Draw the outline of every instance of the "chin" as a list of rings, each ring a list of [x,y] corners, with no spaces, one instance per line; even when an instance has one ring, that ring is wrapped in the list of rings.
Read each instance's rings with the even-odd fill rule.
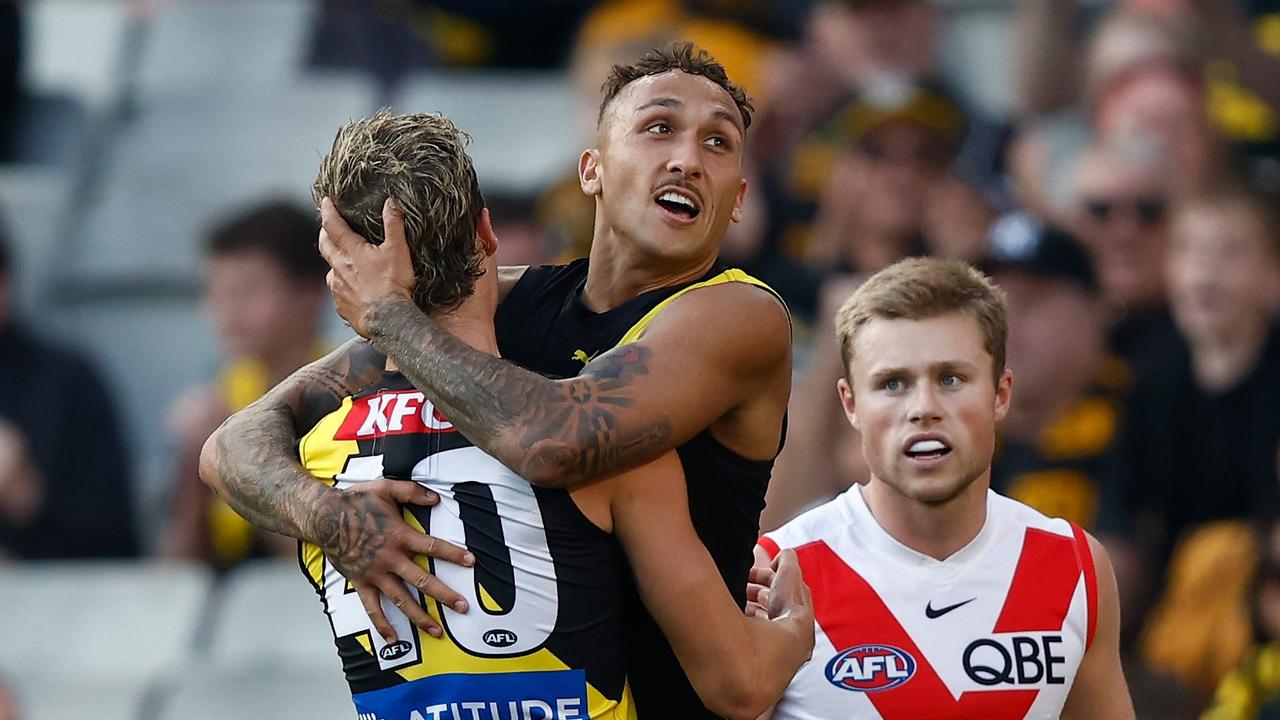
[[[907,478],[898,483],[898,487],[902,494],[914,501],[927,505],[934,506],[943,505],[950,502],[963,494],[973,482],[973,478],[950,475],[925,476],[915,475]]]

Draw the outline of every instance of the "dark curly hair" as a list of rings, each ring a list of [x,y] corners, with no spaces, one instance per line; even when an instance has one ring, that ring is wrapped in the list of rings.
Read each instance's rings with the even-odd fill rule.
[[[597,123],[601,122],[607,108],[625,86],[638,79],[675,70],[706,78],[725,90],[733,100],[742,118],[744,130],[750,126],[753,106],[744,89],[729,79],[724,67],[705,51],[686,41],[677,41],[647,52],[635,63],[628,65],[615,65],[602,87],[603,98],[599,109]]]
[[[475,245],[478,218],[484,204],[472,163],[465,149],[471,139],[450,121],[439,114],[394,115],[385,107],[369,118],[352,122],[339,129],[329,154],[323,160],[312,191],[317,207],[324,196],[330,197],[349,226],[375,245],[383,243],[382,208],[387,197],[393,198],[404,216],[406,236],[415,272],[413,301],[426,312],[448,312],[472,294],[476,279],[482,275],[483,252]]]

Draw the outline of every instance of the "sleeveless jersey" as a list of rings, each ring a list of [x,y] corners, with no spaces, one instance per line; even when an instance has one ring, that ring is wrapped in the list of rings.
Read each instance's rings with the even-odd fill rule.
[[[379,382],[344,400],[342,406],[318,422],[300,441],[299,452],[304,468],[321,480],[342,489],[383,476],[420,483],[441,495],[437,507],[404,507],[404,519],[413,527],[471,550],[477,559],[474,569],[421,557],[418,562],[467,599],[470,611],[462,615],[405,586],[445,630],[440,640],[421,632],[385,597],[381,607],[401,640],[388,645],[374,629],[354,589],[314,544],[299,544],[302,569],[322,599],[360,720],[635,720],[621,652],[621,576],[625,574],[624,559],[612,536],[588,521],[566,491],[537,489],[467,441],[400,373],[385,373]]]
[[[590,359],[617,346],[639,340],[653,319],[671,302],[683,294],[706,286],[730,282],[749,283],[775,295],[766,285],[738,270],[718,266],[694,283],[652,290],[604,313],[594,313],[579,299],[588,273],[585,259],[562,265],[529,268],[498,308],[495,324],[502,357],[553,379],[576,376]],[[754,461],[741,457],[719,443],[707,430],[677,449],[687,480],[691,521],[709,551],[735,601],[744,605],[747,577],[773,461]],[[657,718],[713,718],[698,699],[662,633],[632,587],[624,596],[628,679],[641,716]]]
[[[832,501],[808,512],[761,539],[760,545],[775,556],[780,548],[794,548],[814,603],[816,642],[812,660],[800,670],[774,711],[773,720],[968,720],[1058,719],[1094,630],[1097,604],[1096,579],[1091,551],[1083,531],[1064,520],[1048,518],[1030,508],[988,490],[986,523],[974,540],[943,562],[921,554],[897,542],[880,527],[864,502],[860,486],[856,485]]]

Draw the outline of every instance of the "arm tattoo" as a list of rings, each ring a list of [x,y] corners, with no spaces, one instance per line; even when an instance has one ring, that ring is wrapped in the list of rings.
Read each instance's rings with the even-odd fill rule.
[[[318,482],[301,467],[296,450],[297,437],[323,415],[337,408],[345,397],[378,378],[385,364],[384,358],[365,342],[353,342],[300,370],[251,405],[232,415],[214,435],[213,467],[202,464],[202,470],[213,477],[216,490],[240,515],[259,527],[316,543],[342,568],[364,569],[383,542],[380,531],[386,519],[367,514],[368,499],[337,492]]]
[[[635,344],[617,348],[593,361],[581,376],[557,382],[466,345],[422,313],[410,300],[398,296],[377,302],[370,313],[368,327],[375,345],[386,352],[412,383],[429,394],[448,419],[473,442],[531,481],[543,486],[568,487],[651,460],[671,447],[672,425],[663,415],[637,426],[624,420],[625,409],[634,405],[631,382],[648,373],[649,350]]]

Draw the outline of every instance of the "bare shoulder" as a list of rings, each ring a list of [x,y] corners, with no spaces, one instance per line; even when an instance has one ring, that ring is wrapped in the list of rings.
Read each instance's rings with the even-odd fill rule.
[[[791,324],[789,313],[780,299],[769,290],[743,282],[730,282],[697,289],[678,298],[655,318],[648,336],[671,333],[689,334],[698,343],[737,357],[755,367],[771,367],[790,358]]]
[[[498,268],[498,285],[499,301],[503,300],[506,296],[522,277],[529,268],[528,264],[519,266],[503,266]]]

